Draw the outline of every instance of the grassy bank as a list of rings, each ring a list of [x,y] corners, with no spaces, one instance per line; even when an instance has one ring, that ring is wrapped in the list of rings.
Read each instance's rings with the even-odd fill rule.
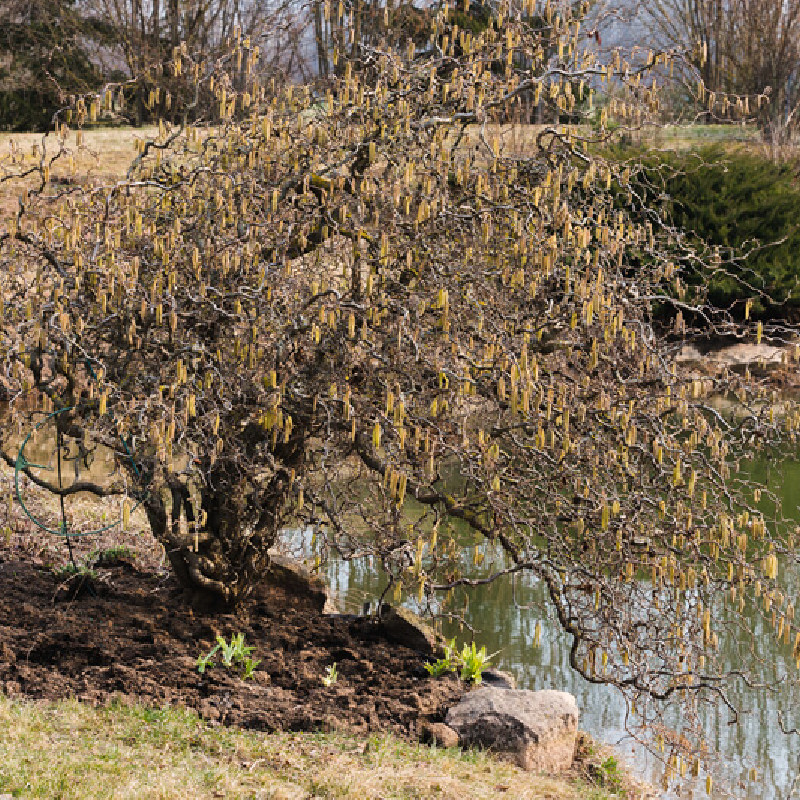
[[[249,797],[281,799],[308,798],[477,798],[504,797],[534,800],[600,800],[641,796],[630,787],[613,758],[592,756],[579,771],[563,779],[535,776],[476,751],[463,752],[409,743],[385,734],[360,739],[339,733],[294,733],[264,734],[208,725],[188,710],[170,708],[155,710],[118,704],[95,708],[72,701],[53,703],[20,702],[0,696],[0,792],[28,798],[170,798]]]

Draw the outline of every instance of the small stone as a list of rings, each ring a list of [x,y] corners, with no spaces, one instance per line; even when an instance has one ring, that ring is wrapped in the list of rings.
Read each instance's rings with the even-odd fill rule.
[[[488,686],[499,689],[517,689],[516,680],[512,674],[495,668],[490,668],[482,672],[482,683]]]
[[[381,610],[378,625],[379,632],[392,642],[421,652],[428,656],[436,655],[440,648],[439,639],[433,629],[409,609],[384,605]]]
[[[8,665],[15,664],[17,659],[15,651],[5,642],[0,645],[0,661]]]
[[[446,724],[440,722],[436,723],[427,722],[422,725],[422,736],[423,740],[431,742],[442,748],[451,748],[458,747],[460,740],[458,733]]]
[[[198,712],[201,717],[208,722],[218,722],[220,718],[220,709],[210,700],[204,700],[200,705]]]
[[[538,691],[503,689],[487,686],[469,693],[447,713],[446,724],[457,732],[463,746],[479,746],[515,762],[525,770],[554,773],[565,771],[571,767],[575,750],[579,712],[574,696],[568,693],[550,690]]]

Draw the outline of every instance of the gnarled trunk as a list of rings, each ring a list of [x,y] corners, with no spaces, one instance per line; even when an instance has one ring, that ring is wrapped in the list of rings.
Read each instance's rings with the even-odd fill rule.
[[[194,593],[193,601],[209,605],[233,605],[247,597],[265,573],[269,565],[268,551],[277,539],[285,493],[276,486],[268,493],[259,492],[260,507],[255,514],[252,487],[243,482],[236,486],[194,493],[182,483],[172,482],[168,489],[151,493],[146,504],[148,519],[154,535],[164,546],[174,573],[180,584]]]

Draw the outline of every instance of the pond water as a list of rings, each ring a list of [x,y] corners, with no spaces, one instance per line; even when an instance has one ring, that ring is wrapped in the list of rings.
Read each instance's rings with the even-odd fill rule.
[[[704,774],[696,781],[665,784],[663,763],[631,737],[625,726],[629,710],[622,695],[613,689],[588,683],[568,666],[568,640],[548,612],[543,587],[530,578],[516,581],[502,579],[470,593],[463,617],[474,630],[475,640],[490,652],[499,651],[493,663],[515,675],[520,688],[567,690],[576,696],[581,713],[581,727],[598,739],[616,746],[622,757],[667,797],[707,797]],[[699,709],[706,739],[718,755],[713,796],[744,798],[779,798],[800,797],[800,736],[783,734],[778,720],[782,714],[789,728],[799,725],[796,713],[800,706],[800,689],[797,682],[799,674],[788,647],[780,647],[760,616],[754,615],[747,621],[754,631],[758,653],[744,652],[732,633],[720,631],[720,646],[727,668],[735,669],[746,664],[765,682],[787,676],[779,692],[748,687],[740,683],[732,683],[727,696],[741,712],[738,724],[730,724],[731,713],[719,705],[708,704]],[[377,599],[385,586],[385,578],[366,561],[344,562],[334,558],[327,564],[327,578],[345,610],[358,612],[366,601]],[[800,522],[800,464],[789,460],[777,470],[762,462],[753,466],[754,477],[766,478],[782,499],[785,515]],[[472,634],[444,621],[442,632],[468,642]],[[800,574],[783,574],[793,593],[798,591]],[[309,542],[310,531],[296,533],[295,543]],[[679,724],[678,712],[670,709],[664,721]],[[541,624],[540,643],[535,645],[537,621]],[[755,781],[749,774],[755,768]]]

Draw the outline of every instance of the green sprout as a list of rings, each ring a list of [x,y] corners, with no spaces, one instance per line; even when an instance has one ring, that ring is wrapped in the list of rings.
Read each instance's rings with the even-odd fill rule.
[[[323,684],[327,687],[331,686],[337,682],[339,676],[336,662],[326,668],[326,673],[322,679]]]
[[[482,682],[482,674],[491,664],[491,660],[499,651],[487,656],[486,647],[483,646],[478,650],[474,641],[470,645],[464,644],[459,658],[461,670],[460,671],[460,678],[466,682],[471,682],[477,685]]]
[[[444,648],[445,654],[443,658],[439,658],[436,662],[426,662],[424,666],[430,675],[435,678],[439,678],[445,674],[455,671],[458,667],[456,650],[455,637],[448,642],[445,643]]]
[[[499,651],[487,656],[485,645],[478,650],[474,642],[470,645],[464,644],[459,654],[456,645],[456,640],[454,638],[444,645],[445,656],[434,662],[427,662],[424,666],[432,677],[437,678],[450,672],[459,671],[461,680],[479,685],[482,681],[482,674],[491,664],[491,660]]]
[[[253,676],[255,668],[262,662],[258,659],[253,659],[251,655],[255,647],[245,645],[245,641],[243,633],[238,633],[231,636],[230,642],[226,641],[225,637],[217,635],[216,644],[209,652],[198,657],[196,664],[198,672],[202,674],[210,667],[216,666],[214,659],[217,653],[221,654],[222,665],[229,668],[241,666],[243,670],[241,679],[246,680]]]

